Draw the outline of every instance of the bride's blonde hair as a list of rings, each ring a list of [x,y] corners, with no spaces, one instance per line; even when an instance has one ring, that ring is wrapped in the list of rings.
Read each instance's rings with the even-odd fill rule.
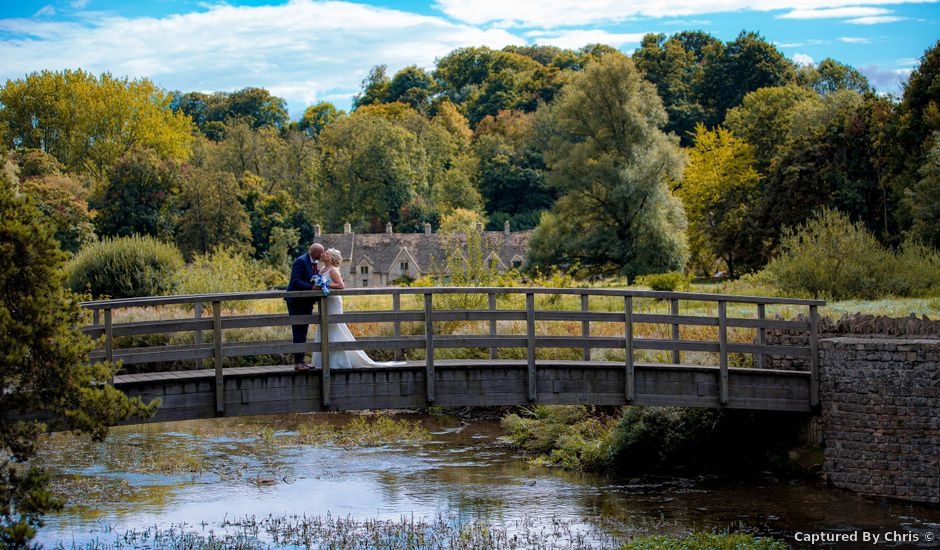
[[[328,248],[325,252],[330,258],[332,262],[332,265],[339,267],[343,259],[341,253],[338,249],[332,248]]]

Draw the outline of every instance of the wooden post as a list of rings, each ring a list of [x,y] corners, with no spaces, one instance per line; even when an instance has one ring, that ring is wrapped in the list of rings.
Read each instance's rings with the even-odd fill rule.
[[[202,318],[202,314],[203,306],[202,302],[196,302],[194,305],[194,317],[198,320]],[[203,331],[200,327],[195,331],[194,342],[195,344],[200,345],[203,343]]]
[[[215,372],[216,388],[216,409],[217,413],[224,413],[225,408],[224,395],[224,384],[223,361],[223,336],[221,318],[221,301],[212,301],[213,313],[213,331],[214,347],[213,352]]]
[[[98,326],[100,325],[100,309],[96,308],[94,309],[93,310],[93,326],[97,327]]]
[[[677,343],[680,337],[680,325],[677,323],[673,323],[672,328],[672,340]],[[674,298],[671,301],[670,311],[673,316],[677,316],[679,313],[679,300]],[[672,360],[673,364],[680,364],[681,358],[680,350],[676,346],[672,351]]]
[[[534,293],[526,293],[526,312],[527,334],[527,364],[528,398],[533,403],[537,398],[537,388],[536,383],[537,379],[535,345],[535,318]]]
[[[626,372],[625,393],[627,403],[632,403],[635,399],[635,378],[634,365],[633,342],[634,335],[633,318],[633,305],[631,296],[624,296],[625,325],[625,354]]]
[[[105,335],[105,359],[109,362],[113,362],[113,331],[112,312],[111,308],[105,308],[104,313]]]
[[[810,305],[810,332],[809,336],[810,352],[811,373],[810,386],[810,398],[811,406],[815,407],[819,405],[819,351],[818,346],[819,326],[818,307],[815,305]]]
[[[763,327],[759,327],[757,333],[757,344],[762,346],[766,344],[766,329]],[[759,352],[754,355],[755,367],[759,369],[764,368],[764,354]],[[762,321],[766,319],[766,311],[765,304],[762,303],[757,305],[758,320]]]
[[[196,302],[194,305],[194,318],[198,320],[202,319],[203,306],[202,302]],[[194,337],[194,344],[200,347],[203,343],[203,330],[200,328],[195,330]],[[205,367],[205,361],[199,358],[196,362],[196,367],[201,368]]]
[[[393,313],[399,313],[401,309],[401,295],[397,292],[392,295],[393,309]],[[401,333],[401,322],[397,318],[393,323],[393,334],[396,339],[400,337]],[[402,356],[402,349],[394,349],[394,360],[400,360]]]
[[[331,404],[330,369],[329,344],[328,301],[325,296],[318,299],[319,326],[321,363],[321,377],[322,405],[324,409],[328,409]]]
[[[433,314],[432,293],[424,293],[426,352],[426,399],[429,405],[434,402],[434,353],[433,330]]]
[[[581,312],[585,313],[589,312],[589,295],[585,294],[581,294]],[[582,353],[583,360],[590,361],[591,355],[591,348],[589,343],[585,342],[583,346]],[[586,320],[582,320],[582,335],[586,340],[590,335],[590,322]]]
[[[488,302],[489,312],[496,312],[496,294],[491,292],[488,295]],[[489,335],[494,338],[497,334],[497,322],[494,318],[489,321]],[[489,351],[490,359],[497,359],[497,347],[491,347]]]
[[[723,301],[718,301],[719,330],[719,392],[720,402],[723,406],[729,402],[728,358],[727,325],[727,303]]]

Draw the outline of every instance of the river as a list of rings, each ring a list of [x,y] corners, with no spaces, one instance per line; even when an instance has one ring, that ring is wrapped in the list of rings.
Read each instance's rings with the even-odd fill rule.
[[[491,545],[574,548],[610,547],[635,535],[676,534],[694,530],[750,530],[794,542],[794,533],[869,531],[879,533],[940,533],[940,509],[863,497],[812,483],[786,481],[766,474],[733,479],[694,475],[623,477],[571,473],[535,465],[498,441],[499,423],[442,416],[396,415],[404,424],[397,433],[376,433],[360,441],[348,431],[349,424],[364,417],[335,413],[169,423],[114,428],[107,441],[99,444],[58,433],[45,440],[38,462],[50,470],[55,490],[70,500],[64,511],[49,517],[37,539],[47,547],[159,547],[184,540],[221,542],[220,546],[250,548],[274,544],[301,548],[350,537],[400,537],[437,530],[471,531]],[[920,547],[916,544],[894,544],[896,548]]]

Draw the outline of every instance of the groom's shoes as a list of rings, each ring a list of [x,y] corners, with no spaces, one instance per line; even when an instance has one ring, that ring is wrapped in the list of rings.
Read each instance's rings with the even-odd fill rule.
[[[313,368],[308,364],[304,363],[300,362],[302,363],[296,363],[294,366],[294,370],[300,372],[306,372],[311,370]]]

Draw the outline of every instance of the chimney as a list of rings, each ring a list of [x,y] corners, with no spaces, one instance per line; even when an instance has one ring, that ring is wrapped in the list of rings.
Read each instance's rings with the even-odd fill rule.
[[[425,224],[424,222],[424,232],[427,236],[432,234],[432,229],[431,224],[426,222]]]
[[[507,237],[511,234],[510,223],[507,219],[504,223],[504,233]]]
[[[315,224],[313,228],[314,233],[314,237],[320,237],[321,235],[321,227],[319,224]]]
[[[345,222],[343,226],[343,233],[346,234],[350,234],[352,233],[351,229],[351,225],[349,222]]]
[[[387,234],[391,234],[393,233],[392,224],[391,222],[387,222],[385,228],[386,235]]]

